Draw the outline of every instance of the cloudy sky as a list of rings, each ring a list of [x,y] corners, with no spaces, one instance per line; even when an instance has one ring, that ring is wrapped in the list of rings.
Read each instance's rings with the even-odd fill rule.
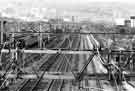
[[[63,1],[72,2],[80,2],[78,1],[83,2],[94,2],[92,1],[105,2],[103,1],[110,2],[115,1],[122,2],[126,2],[131,1],[129,2],[134,2],[134,0],[2,0],[4,1],[0,1],[3,2],[16,1],[28,2],[29,1],[47,1],[47,2],[51,1],[49,2],[54,1],[59,2]]]
[[[17,3],[21,3],[31,5],[36,6],[40,5],[39,6],[42,4],[43,6],[43,4],[49,6],[57,6],[63,4],[73,4],[71,5],[84,4],[94,2],[115,2],[130,3],[135,3],[135,0],[0,0],[0,8],[11,7],[12,7],[13,4]]]
[[[129,8],[131,5],[129,4],[132,4],[133,7],[130,8],[132,8],[133,11],[130,11],[132,12],[134,11],[134,15],[135,14],[135,10],[134,10],[135,6],[135,0],[0,0],[0,12],[11,15],[16,16],[20,16],[31,15],[28,13],[33,13],[32,10],[32,8],[36,8],[40,10],[35,11],[37,10],[34,11],[36,17],[37,16],[42,15],[46,16],[57,15],[61,15],[66,14],[86,16],[92,17],[94,19],[93,17],[98,18],[96,17],[102,18],[111,17],[115,14],[113,14],[114,10],[121,13],[121,15],[125,15],[129,13],[126,12],[132,9],[130,9]],[[116,6],[117,2],[126,4],[124,5],[126,6],[117,5]],[[110,6],[104,7],[106,6],[102,4],[105,2],[107,2],[107,6],[108,5]],[[97,4],[98,3],[93,4],[93,2],[101,2]],[[41,12],[40,8],[41,10],[42,8],[42,14]],[[113,3],[113,4],[111,3],[112,1]],[[115,1],[115,6],[114,4]],[[101,3],[101,7],[100,5]],[[56,13],[57,10],[57,14]],[[128,18],[128,15],[127,16]]]
[[[42,5],[51,6],[58,6],[62,4],[70,4],[68,5],[73,4],[71,5],[85,4],[93,2],[115,2],[130,3],[135,3],[135,0],[0,0],[0,8],[11,7],[13,6],[11,5],[18,3],[16,4],[21,3],[26,4],[26,6],[29,5],[27,6],[31,5],[36,6],[41,6],[39,5],[44,6]]]
[[[71,1],[69,2],[73,1],[76,1],[89,2],[97,1],[102,2],[107,1],[108,2],[117,1],[128,2],[129,1],[134,2],[134,0],[4,0],[0,1],[1,2],[7,2],[11,1],[9,2],[14,1],[20,1],[24,2],[31,1]]]
[[[131,3],[135,2],[135,0],[0,0],[1,5],[2,3],[15,2],[31,2],[32,3],[37,2],[41,3],[39,2],[53,3],[57,2],[58,3],[82,3],[95,2],[126,2],[127,4],[127,2]]]

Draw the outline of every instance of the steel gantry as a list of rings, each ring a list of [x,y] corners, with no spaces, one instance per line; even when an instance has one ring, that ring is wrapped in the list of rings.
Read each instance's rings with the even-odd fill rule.
[[[95,74],[88,74],[84,73],[84,71],[87,67],[88,65],[92,60],[94,56],[94,55],[98,55],[100,52],[100,54],[113,55],[127,55],[125,54],[130,53],[134,54],[135,52],[134,50],[117,50],[102,48],[99,50],[95,49],[93,50],[87,49],[83,50],[77,49],[70,49],[72,48],[68,49],[42,49],[44,48],[31,50],[25,49],[20,49],[18,48],[12,49],[8,48],[10,49],[1,49],[1,53],[10,53],[10,52],[14,54],[12,55],[13,57],[16,53],[16,57],[18,55],[17,53],[19,52],[27,54],[27,53],[36,54],[36,53],[41,54],[46,54],[44,53],[51,54],[65,54],[63,55],[68,54],[74,54],[72,55],[79,54],[89,54],[90,56],[87,62],[84,66],[80,72],[76,73],[75,74],[74,72],[75,76],[72,75],[67,73],[56,73],[58,72],[52,73],[48,73],[43,76],[43,78],[48,78],[53,79],[54,76],[54,79],[78,79],[78,80],[82,78],[80,77],[84,77],[81,79],[88,79],[86,78],[90,79],[94,78]],[[121,34],[119,33],[87,33],[71,32],[60,33],[46,32],[32,32],[29,34],[34,34],[36,33],[41,34],[39,33],[43,34],[41,33],[49,34],[47,33],[52,34],[72,34],[70,35],[75,34],[83,35],[98,34]],[[36,75],[32,74],[22,74],[22,78],[29,78],[33,79],[37,78]],[[24,34],[28,32],[10,32],[8,33],[12,35],[12,40],[13,38],[12,42],[13,40],[14,42],[14,38],[15,34],[21,33],[19,34],[23,33]],[[110,75],[107,74],[97,74],[95,75],[100,75],[101,77],[101,79],[107,78],[105,77]],[[125,74],[127,78],[128,77],[133,77],[134,73],[128,73],[130,74]],[[12,78],[16,77],[15,76],[15,74],[8,74],[7,77]],[[43,41],[40,38],[40,42]],[[42,44],[40,43],[40,48]],[[126,33],[127,34],[128,34],[130,33]],[[109,61],[108,64],[109,66]],[[125,34],[124,32],[124,36]]]
[[[75,79],[79,80],[86,79],[97,79],[96,76],[100,77],[98,79],[106,80],[108,78],[109,80],[109,75],[108,73],[104,74],[106,73],[98,74],[94,73],[92,74],[88,73],[84,73],[84,71],[87,67],[88,65],[92,60],[95,54],[96,55],[98,54],[97,50],[88,50],[84,51],[83,49],[83,51],[71,50],[61,50],[57,49],[53,50],[45,50],[47,49],[43,50],[22,50],[24,49],[20,50],[12,50],[11,48],[10,52],[18,53],[17,52],[19,51],[25,53],[40,53],[55,54],[64,54],[62,55],[67,54],[74,54],[72,55],[79,54],[90,54],[90,56],[86,64],[83,66],[81,71],[79,72],[74,72],[70,73],[64,72],[65,73],[59,72],[46,72],[44,76],[42,77],[46,79],[46,78],[49,79]],[[108,52],[104,52],[104,50],[102,50],[98,51],[105,54],[118,55],[124,55],[128,52],[130,52],[134,53],[135,51],[123,51],[123,49],[121,54],[120,51],[114,50],[108,50]],[[38,75],[29,73],[25,74],[26,73],[22,74],[21,73],[20,77],[26,79],[35,79],[38,77],[36,76]],[[135,73],[131,72],[127,73],[122,73],[124,74],[126,78],[135,78]],[[15,78],[16,76],[16,75],[12,73],[13,74],[9,74],[5,76],[8,78]],[[10,51],[6,49],[2,49],[1,52],[2,53],[7,53]],[[43,72],[37,72],[37,74],[41,74]],[[3,71],[1,72],[0,73],[2,74],[5,72]],[[108,64],[109,66],[109,63]]]

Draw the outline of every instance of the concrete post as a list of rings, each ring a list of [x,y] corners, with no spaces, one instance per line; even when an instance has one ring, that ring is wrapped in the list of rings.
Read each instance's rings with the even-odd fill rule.
[[[3,27],[3,20],[1,20],[1,44],[3,44],[3,30],[4,32]]]

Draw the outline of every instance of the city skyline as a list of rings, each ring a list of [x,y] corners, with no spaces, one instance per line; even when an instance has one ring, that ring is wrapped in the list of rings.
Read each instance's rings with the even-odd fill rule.
[[[34,0],[32,3],[32,0],[27,0],[29,1],[24,0],[22,3],[22,0],[17,0],[19,1],[13,0],[11,0],[10,3],[7,4],[5,3],[9,1],[10,0],[4,0],[3,3],[4,3],[7,5],[0,6],[0,10],[2,14],[2,15],[12,17],[45,17],[66,16],[72,16],[87,17],[94,21],[98,20],[102,20],[111,21],[115,18],[127,18],[131,15],[135,15],[134,4],[130,3],[128,6],[127,2],[126,4],[127,0],[124,0],[122,4],[121,2],[120,4],[121,0],[111,0],[106,2],[102,2],[107,0],[102,0],[99,2],[94,2],[100,0],[90,0],[92,1],[86,0],[79,0],[75,0],[71,1],[74,3],[69,2],[72,0],[65,1],[67,2],[60,0],[41,0],[41,2],[38,2],[38,0]],[[73,4],[76,2],[78,2],[78,4]],[[134,2],[135,1],[129,0],[128,1],[130,1]],[[83,3],[79,3],[79,2],[83,2]],[[62,1],[61,2],[61,3],[58,2]],[[118,2],[113,2],[116,1]],[[68,2],[70,3],[65,3]],[[70,8],[69,6],[70,4]],[[0,1],[1,2],[3,1]],[[90,3],[87,3],[88,2]],[[63,4],[64,3],[66,4]],[[4,7],[6,8],[3,8]]]

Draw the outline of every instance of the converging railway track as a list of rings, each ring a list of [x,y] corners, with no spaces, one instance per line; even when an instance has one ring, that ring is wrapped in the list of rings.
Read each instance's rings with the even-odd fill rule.
[[[118,31],[103,31],[105,27],[101,30],[99,30],[101,26],[95,25],[90,23],[82,22],[78,23],[74,22],[66,22],[53,19],[48,22],[42,21],[29,21],[13,20],[6,19],[1,18],[0,23],[1,27],[0,28],[1,42],[0,61],[0,91],[131,91],[135,91],[134,85],[127,82],[130,81],[134,78],[133,76],[135,73],[130,73],[129,71],[133,72],[134,66],[134,56],[133,58],[135,52],[134,47],[134,33],[131,34],[132,31],[124,32],[122,33]],[[116,29],[117,30],[129,30],[124,28]],[[120,49],[113,48],[112,47],[120,46]],[[116,49],[117,53],[113,53],[114,49]],[[121,36],[125,37],[121,40]],[[120,55],[127,55],[124,57]],[[127,56],[126,61],[124,58]],[[106,28],[110,30],[112,28]],[[126,43],[127,45],[122,46]],[[133,89],[131,90],[129,88],[129,87]],[[122,66],[124,63],[124,67]]]
[[[103,91],[103,86],[101,85],[103,85],[101,81],[97,79],[98,80],[83,80],[78,83],[80,84],[78,84],[80,89],[76,90],[78,89],[71,88],[75,90],[72,91],[92,91],[90,90],[97,91]],[[92,43],[91,41],[93,40],[90,38],[88,38],[92,40],[88,40],[87,37],[89,36],[79,36],[82,38],[79,38],[80,43],[79,41],[78,45],[80,46],[78,46],[80,50],[91,49],[93,49],[93,46],[97,46],[96,45],[95,43],[97,42]],[[91,54],[84,54],[80,55],[72,55],[75,56],[73,60],[76,61],[75,63],[77,68],[74,69],[77,69],[77,71],[81,70],[82,68],[86,63],[87,60],[88,62],[88,59],[90,55]],[[99,70],[95,68],[96,62],[92,62],[94,61],[98,61],[101,59],[96,58],[98,59],[92,60],[92,61],[86,69],[85,72],[94,73],[100,72],[96,70]],[[89,44],[90,43],[92,44]]]
[[[102,81],[98,79],[98,75],[97,77],[96,75],[97,79],[95,80],[85,80],[86,82],[84,83],[87,83],[86,89],[96,91],[104,91],[102,82],[100,82]],[[96,65],[99,66],[101,65],[96,64],[96,62],[94,61],[101,62],[98,60],[102,60],[96,55],[93,59],[92,62],[91,62],[89,67],[87,68],[88,70],[91,69],[89,72],[92,73],[98,73],[99,71],[98,70],[100,69],[96,69],[95,65],[96,67]],[[91,43],[87,41],[93,41],[95,42],[91,44],[93,44],[93,46],[97,46],[98,44],[97,45],[94,38],[94,40],[90,38],[88,38],[92,40],[85,40],[84,43],[84,45],[85,43],[84,48],[88,49],[92,49],[89,43]],[[87,57],[89,56],[88,54]],[[83,39],[85,39],[84,37]],[[88,36],[87,35],[87,37],[88,37]],[[88,87],[88,88],[87,89],[87,87]]]
[[[65,80],[61,79],[62,80],[55,79],[57,80],[52,79],[54,80],[50,80],[48,84],[47,88],[44,88],[44,91],[63,91],[63,87],[65,82]],[[50,70],[56,72],[56,71],[59,72],[68,72],[70,68],[71,71],[70,66],[72,66],[68,63],[67,62],[66,60],[70,60],[69,61],[67,61],[71,63],[71,59],[73,55],[64,55],[62,54],[61,56],[62,60],[62,64],[57,70],[53,68],[56,68],[54,67]],[[73,39],[72,41],[71,39],[71,44],[69,44],[67,48],[69,49],[71,46],[73,49],[78,47],[79,46],[73,43],[77,40]],[[66,59],[67,58],[69,59]]]
[[[27,91],[25,90],[30,91],[34,90],[32,89],[35,88],[35,87],[39,82],[42,78],[42,77],[41,75],[38,79],[34,80],[29,79],[25,82],[24,83],[21,88],[16,91]],[[43,71],[42,75],[44,75],[46,71],[48,71],[50,68],[52,64],[52,60],[54,63],[54,61],[58,55],[55,55],[49,59],[48,60],[50,61],[46,61],[43,65],[45,66],[41,68],[43,69]],[[35,86],[35,84],[36,84],[36,85]]]
[[[115,89],[114,86],[113,88],[109,81],[107,81],[99,80],[97,75],[95,76],[96,80],[95,79],[87,80],[79,80],[77,83],[79,84],[74,84],[74,80],[70,80],[70,81],[63,79],[43,79],[43,76],[46,75],[47,72],[56,72],[61,73],[68,72],[73,73],[73,77],[74,75],[75,77],[74,72],[78,72],[82,70],[82,69],[87,63],[88,60],[91,55],[92,52],[89,53],[91,54],[62,54],[59,52],[55,54],[29,54],[24,56],[26,57],[22,60],[25,60],[25,65],[24,63],[25,69],[28,72],[32,71],[33,68],[30,66],[33,66],[36,71],[35,74],[37,75],[37,79],[27,79],[22,80],[20,85],[19,85],[14,89],[11,91],[72,91],[102,91],[107,90],[112,91],[118,91],[120,90],[116,83]],[[55,49],[59,49],[60,52],[62,48],[63,49],[69,50],[75,49],[80,50],[97,49],[99,46],[99,42],[92,36],[94,35],[74,35],[72,38],[70,35],[62,36],[61,38],[60,34],[58,37],[54,37],[47,43],[45,43],[45,48],[55,50]],[[101,57],[97,54],[96,54],[86,68],[84,72],[85,73],[107,73],[107,69],[105,68],[101,62]],[[40,72],[42,74],[37,74],[36,72]],[[68,90],[67,87],[70,87]],[[35,41],[38,42],[38,40]],[[35,49],[34,46],[33,49]],[[115,80],[117,79],[115,78],[114,78]],[[27,70],[30,69],[29,71]]]
[[[37,88],[38,85],[42,79],[42,77],[45,73],[46,71],[50,71],[49,70],[54,64],[58,66],[59,67],[57,64],[58,64],[58,62],[61,64],[60,66],[61,68],[61,65],[63,65],[65,63],[62,61],[62,64],[61,63],[61,62],[59,62],[60,58],[59,60],[56,58],[59,58],[60,54],[56,54],[51,56],[39,67],[39,72],[40,70],[43,71],[43,74],[41,75],[39,79],[35,80],[30,80],[30,79],[26,81],[24,81],[24,85],[23,83],[22,87],[21,87],[16,91],[25,91],[27,88],[27,91],[32,91]],[[65,42],[66,41],[61,41],[63,42],[57,45],[59,47],[60,46],[64,48],[64,46],[68,46],[64,44]],[[29,86],[30,83],[31,86]],[[42,60],[44,60],[43,58]]]

